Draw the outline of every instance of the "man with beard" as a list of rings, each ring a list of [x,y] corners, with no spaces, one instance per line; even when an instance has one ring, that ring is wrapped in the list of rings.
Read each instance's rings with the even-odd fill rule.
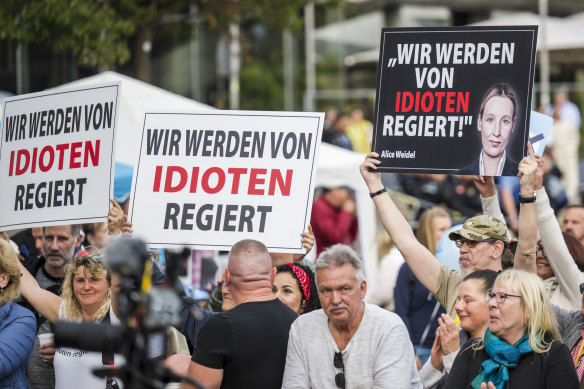
[[[81,245],[82,238],[79,225],[43,226],[42,243],[42,256],[28,266],[27,270],[33,275],[41,287],[55,294],[60,295],[60,291],[67,265],[71,263],[74,256],[75,249]],[[53,342],[45,344],[41,348],[37,337],[30,358],[27,373],[28,384],[31,389],[52,389],[55,385],[53,362],[55,350]],[[35,313],[37,320],[37,335],[52,332],[50,322],[42,316],[25,300],[22,305],[28,308]]]
[[[563,219],[562,231],[567,233],[573,236],[584,246],[584,205],[573,205],[566,207]]]

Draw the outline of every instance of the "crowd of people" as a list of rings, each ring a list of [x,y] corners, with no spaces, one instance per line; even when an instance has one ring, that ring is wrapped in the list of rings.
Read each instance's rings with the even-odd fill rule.
[[[530,145],[529,155],[517,163],[519,174],[509,197],[509,187],[489,176],[460,177],[451,176],[402,176],[401,182],[423,192],[434,192],[437,205],[421,213],[414,228],[397,206],[377,170],[379,154],[368,151],[369,126],[358,109],[349,116],[339,115],[326,126],[326,141],[367,154],[359,169],[377,210],[387,247],[371,290],[363,261],[356,250],[358,224],[353,190],[347,187],[327,188],[314,202],[309,228],[299,237],[306,252],[314,252],[314,262],[302,254],[270,252],[262,242],[246,238],[234,244],[229,253],[227,264],[208,300],[197,306],[185,300],[181,308],[179,324],[167,330],[170,335],[166,345],[150,356],[178,375],[188,377],[182,388],[485,388],[584,388],[584,207],[570,194],[562,204],[546,185],[552,154],[536,155]],[[120,324],[119,298],[123,280],[106,265],[107,247],[114,241],[129,239],[133,232],[124,207],[113,200],[107,222],[82,225],[55,225],[25,230],[0,240],[0,388],[122,388],[125,381],[116,376],[96,377],[92,368],[127,364],[123,354],[80,350],[41,340],[42,335],[54,333],[54,325],[64,321]],[[444,235],[457,247],[459,269],[448,268],[437,257],[437,245]],[[468,216],[462,225],[452,228],[452,217],[440,200],[447,181],[452,188],[450,205]],[[146,264],[153,284],[165,283],[165,275],[152,252]],[[556,216],[563,207],[562,225]]]

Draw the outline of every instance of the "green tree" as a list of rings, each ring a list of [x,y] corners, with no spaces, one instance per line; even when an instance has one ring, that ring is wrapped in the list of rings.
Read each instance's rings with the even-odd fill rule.
[[[154,33],[161,25],[162,18],[168,15],[176,15],[182,30],[181,33],[191,34],[194,24],[189,22],[192,15],[209,28],[216,28],[226,33],[230,23],[259,20],[278,29],[290,28],[297,31],[302,25],[301,9],[310,0],[1,0],[0,5],[0,39],[7,39],[24,44],[39,44],[48,45],[57,51],[71,48],[77,58],[78,64],[83,67],[98,66],[110,68],[126,63],[132,55],[143,55],[142,45],[144,41],[151,40]],[[135,59],[138,64],[149,60],[147,56]],[[136,75],[141,78],[138,70]]]
[[[47,45],[58,51],[66,49],[72,49],[78,60],[79,65],[87,67],[96,65],[107,66],[125,62],[131,57],[127,45],[127,39],[135,32],[135,24],[128,20],[124,20],[108,2],[88,0],[2,0],[0,4],[0,38],[12,40],[21,44],[36,44]]]

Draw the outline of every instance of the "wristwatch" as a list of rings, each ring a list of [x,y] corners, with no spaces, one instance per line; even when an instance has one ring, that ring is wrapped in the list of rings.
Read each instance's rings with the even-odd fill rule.
[[[523,197],[520,193],[519,196],[519,202],[523,204],[532,203],[534,203],[536,200],[536,192],[534,191],[532,197]]]
[[[387,192],[386,188],[384,186],[384,188],[378,191],[371,193],[369,193],[370,197],[373,198],[376,196],[381,194]]]

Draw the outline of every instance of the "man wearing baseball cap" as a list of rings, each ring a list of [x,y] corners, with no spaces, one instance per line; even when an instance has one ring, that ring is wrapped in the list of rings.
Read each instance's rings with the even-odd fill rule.
[[[488,269],[498,271],[502,269],[501,258],[508,242],[507,230],[507,226],[497,218],[486,215],[481,215],[470,218],[466,221],[461,229],[454,231],[449,234],[449,239],[455,242],[460,252],[459,260],[461,271],[463,277],[476,270]],[[494,249],[491,253],[486,249]]]
[[[455,241],[459,249],[459,257],[461,268],[461,273],[442,265],[434,255],[418,242],[409,224],[386,192],[381,181],[380,174],[375,172],[379,163],[379,154],[373,152],[368,154],[360,169],[385,228],[416,277],[428,290],[432,292],[450,316],[455,317],[456,313],[454,309],[458,296],[458,290],[464,276],[475,270],[490,269],[496,271],[502,270],[502,259],[508,239],[506,225],[494,217],[483,215],[470,218],[461,229],[450,234],[449,238]],[[530,147],[530,157],[523,159],[519,165],[519,173],[522,199],[519,218],[520,232],[515,259],[514,267],[528,269],[535,261],[535,250],[537,238],[537,218],[535,204],[534,181],[537,164],[534,154]]]

